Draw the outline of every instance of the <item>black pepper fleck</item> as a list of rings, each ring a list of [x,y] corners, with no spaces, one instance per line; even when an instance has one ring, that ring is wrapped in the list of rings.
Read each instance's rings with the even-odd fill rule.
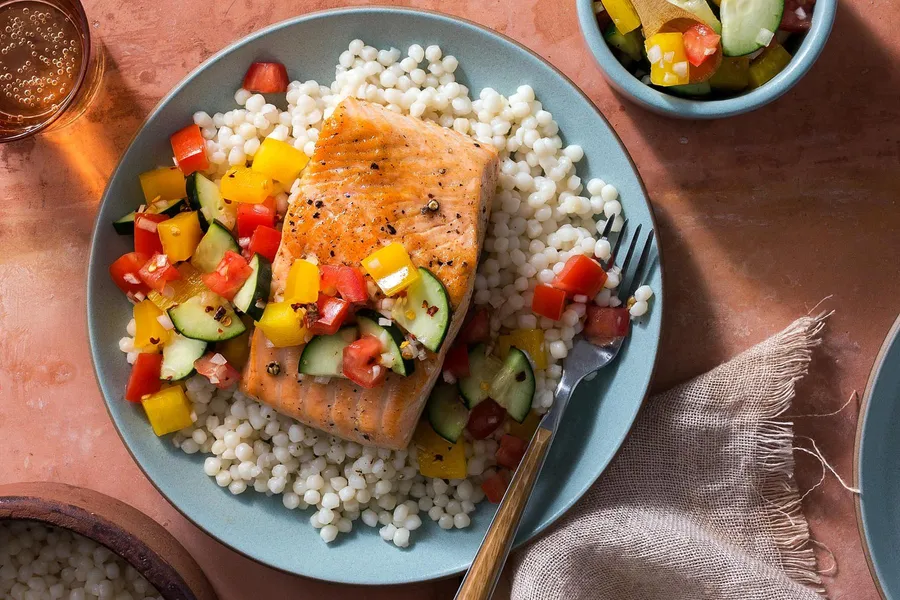
[[[335,256],[335,253],[332,249],[330,252],[330,256],[333,257]]]
[[[319,200],[315,202],[315,207],[317,208],[321,208],[324,204],[324,202],[320,200]]]
[[[387,227],[388,232],[392,235],[396,234],[396,229],[390,224],[388,224]]]
[[[320,217],[320,214],[317,210],[312,216],[312,218],[317,219]]]
[[[370,168],[373,170],[378,170],[379,168],[378,164],[374,162],[372,164],[371,162]]]

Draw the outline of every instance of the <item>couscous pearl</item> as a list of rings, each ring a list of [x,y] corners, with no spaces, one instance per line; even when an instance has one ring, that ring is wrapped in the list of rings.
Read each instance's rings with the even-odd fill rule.
[[[644,301],[636,301],[632,306],[629,311],[632,317],[640,317],[646,314],[649,308],[648,302]]]
[[[393,541],[394,535],[398,529],[392,524],[385,524],[379,531],[381,538],[386,541]]]
[[[653,293],[652,289],[647,285],[642,285],[637,288],[634,294],[635,300],[641,302],[646,302],[652,297]]]
[[[438,524],[441,529],[449,530],[453,528],[454,524],[454,517],[447,514],[442,514],[438,520]]]
[[[313,489],[309,489],[304,493],[303,499],[307,504],[314,505],[320,503],[321,496],[318,491]]]
[[[568,349],[563,341],[555,341],[550,344],[549,349],[551,356],[556,359],[562,359],[566,357],[568,353]]]
[[[471,522],[470,518],[465,512],[461,512],[453,515],[453,524],[457,529],[461,529],[465,528],[469,526]]]
[[[333,542],[336,538],[338,534],[338,528],[335,526],[330,524],[323,527],[320,532],[321,539],[327,543]]]

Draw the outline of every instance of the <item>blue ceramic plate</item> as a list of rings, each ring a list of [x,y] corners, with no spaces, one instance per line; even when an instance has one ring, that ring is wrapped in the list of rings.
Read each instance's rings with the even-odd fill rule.
[[[900,317],[891,329],[877,357],[867,385],[863,403],[863,416],[858,430],[856,450],[856,484],[862,492],[857,499],[857,515],[871,572],[886,599],[900,599],[900,572],[897,568],[897,558],[900,554],[900,506],[896,500],[900,495]]]
[[[202,455],[187,456],[153,434],[140,408],[122,400],[129,368],[117,346],[132,308],[109,278],[108,264],[131,249],[131,238],[116,235],[110,223],[141,202],[138,174],[170,160],[169,135],[188,121],[195,110],[224,111],[234,107],[233,94],[250,62],[268,58],[284,62],[293,78],[332,82],[338,56],[355,37],[377,47],[408,48],[412,43],[437,44],[460,59],[458,77],[476,93],[488,85],[507,95],[528,82],[568,135],[567,142],[583,145],[587,158],[579,171],[582,177],[600,177],[617,185],[630,220],[652,228],[653,219],[639,175],[617,136],[589,100],[561,74],[527,49],[479,26],[437,14],[387,8],[359,8],[311,14],[271,26],[237,42],[209,59],[182,81],[155,108],[123,156],[104,193],[93,240],[87,295],[90,340],[97,377],[116,428],[136,461],[163,495],[190,520],[229,547],[272,567],[323,580],[368,584],[393,584],[439,578],[465,570],[475,553],[494,511],[487,503],[475,513],[471,529],[443,532],[430,524],[416,532],[412,546],[406,552],[382,541],[376,533],[363,526],[328,547],[308,523],[307,514],[285,510],[280,500],[249,492],[235,498],[202,472]],[[656,292],[649,317],[636,327],[617,364],[580,389],[526,514],[518,542],[532,538],[572,506],[607,466],[628,432],[648,390],[658,349],[663,303],[661,269],[655,265],[648,280]]]

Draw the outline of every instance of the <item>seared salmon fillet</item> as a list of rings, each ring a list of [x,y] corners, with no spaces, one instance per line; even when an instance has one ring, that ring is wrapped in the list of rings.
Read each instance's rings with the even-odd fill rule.
[[[340,103],[323,126],[314,153],[288,209],[281,244],[273,266],[272,296],[282,293],[293,260],[315,256],[320,265],[348,265],[360,268],[361,260],[390,242],[401,242],[416,266],[429,268],[446,287],[453,311],[448,332],[438,354],[428,352],[426,360],[416,360],[414,373],[406,377],[390,372],[383,385],[368,390],[348,380],[335,378],[325,385],[309,377],[297,379],[301,347],[273,348],[259,329],[253,333],[250,358],[241,382],[245,392],[289,416],[338,437],[369,445],[398,449],[408,446],[427,398],[441,370],[443,359],[462,323],[473,289],[476,269],[498,177],[497,151],[439,125],[394,113],[378,105],[349,98]],[[281,373],[271,376],[266,366],[277,361]]]

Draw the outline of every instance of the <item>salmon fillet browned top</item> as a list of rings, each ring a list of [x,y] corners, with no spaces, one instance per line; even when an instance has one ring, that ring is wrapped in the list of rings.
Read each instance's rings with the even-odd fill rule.
[[[313,156],[302,177],[300,187],[289,208],[284,225],[282,242],[273,266],[273,296],[283,290],[292,261],[314,255],[320,264],[360,266],[362,259],[390,242],[401,242],[416,266],[429,268],[446,287],[453,311],[448,333],[438,353],[416,361],[414,373],[406,377],[390,372],[383,385],[368,390],[348,380],[335,378],[324,384],[307,377],[298,382],[297,373],[302,347],[272,348],[258,328],[253,334],[250,358],[242,380],[244,391],[290,417],[334,435],[369,445],[398,449],[408,445],[427,398],[441,370],[443,359],[460,327],[473,290],[476,269],[498,177],[497,151],[433,123],[393,113],[378,105],[348,98],[339,105],[323,126]],[[275,360],[282,371],[273,377],[265,368]],[[438,210],[423,210],[431,200],[437,200]]]

